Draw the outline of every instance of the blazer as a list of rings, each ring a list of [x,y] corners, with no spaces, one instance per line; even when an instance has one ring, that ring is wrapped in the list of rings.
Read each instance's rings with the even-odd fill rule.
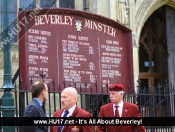
[[[46,117],[46,115],[43,110],[39,103],[35,100],[33,99],[28,105],[25,110],[24,113],[24,117]],[[48,132],[48,127],[46,126],[22,126],[22,132]]]
[[[64,126],[62,132],[94,132],[94,127],[92,126]],[[74,112],[73,110],[72,116],[69,117],[91,117],[91,114],[88,112],[82,109],[77,106],[76,105]],[[61,115],[64,110],[63,109],[56,111],[53,115],[53,117],[61,117]],[[51,126],[50,131],[51,132],[58,132],[58,127],[60,126]]]
[[[95,132],[107,132],[105,131],[110,132],[134,132],[135,128],[137,131],[138,132],[145,132],[144,126],[97,126],[97,131]],[[122,113],[122,117],[140,117],[140,115],[139,110],[137,105],[130,103],[124,101]],[[101,107],[100,110],[99,117],[114,117],[113,107],[113,103],[108,103],[110,104],[107,104]]]

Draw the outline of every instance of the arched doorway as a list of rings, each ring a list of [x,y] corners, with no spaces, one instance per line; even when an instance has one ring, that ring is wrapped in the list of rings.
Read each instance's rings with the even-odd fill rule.
[[[141,83],[143,86],[150,87],[150,90],[152,93],[154,89],[153,88],[159,84],[161,84],[165,82],[167,78],[167,48],[165,38],[165,16],[164,7],[161,7],[152,14],[145,23],[141,32],[139,43],[140,46],[139,51],[139,78],[141,81]]]

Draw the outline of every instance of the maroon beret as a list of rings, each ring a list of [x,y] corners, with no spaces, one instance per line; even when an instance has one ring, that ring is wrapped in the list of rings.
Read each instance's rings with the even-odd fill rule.
[[[112,84],[108,87],[110,91],[113,90],[120,91],[124,90],[124,86],[121,84]]]

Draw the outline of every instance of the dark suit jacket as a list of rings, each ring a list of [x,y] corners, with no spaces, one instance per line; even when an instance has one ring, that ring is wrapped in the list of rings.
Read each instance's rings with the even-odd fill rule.
[[[144,126],[117,126],[119,127],[115,126],[97,126],[97,132],[107,132],[105,131],[110,132],[134,132],[135,127],[137,130],[137,132],[145,132]],[[137,105],[130,103],[124,101],[122,113],[122,117],[140,117],[140,115],[139,110]],[[113,105],[114,104],[110,103],[108,104],[107,104],[101,107],[100,110],[99,117],[114,117],[113,106]]]
[[[43,110],[39,103],[35,100],[33,99],[28,105],[25,110],[24,113],[24,117],[46,117],[46,115]],[[46,126],[23,126],[22,128],[22,132],[48,132],[48,127]]]
[[[92,126],[64,126],[62,132],[73,132],[74,127],[77,127],[77,131],[75,132],[94,132],[94,127]],[[91,114],[88,112],[82,109],[77,106],[76,106],[75,110],[73,112],[71,117],[91,117]],[[56,111],[53,116],[54,117],[61,117],[61,115],[63,111],[63,109]],[[51,126],[50,132],[58,132],[58,126]]]

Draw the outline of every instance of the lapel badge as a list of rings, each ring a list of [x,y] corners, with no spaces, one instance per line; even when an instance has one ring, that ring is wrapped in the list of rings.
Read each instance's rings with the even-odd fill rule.
[[[73,128],[71,128],[71,132],[79,132],[79,128],[77,126],[73,126]]]
[[[125,110],[125,112],[128,112],[128,110]]]

